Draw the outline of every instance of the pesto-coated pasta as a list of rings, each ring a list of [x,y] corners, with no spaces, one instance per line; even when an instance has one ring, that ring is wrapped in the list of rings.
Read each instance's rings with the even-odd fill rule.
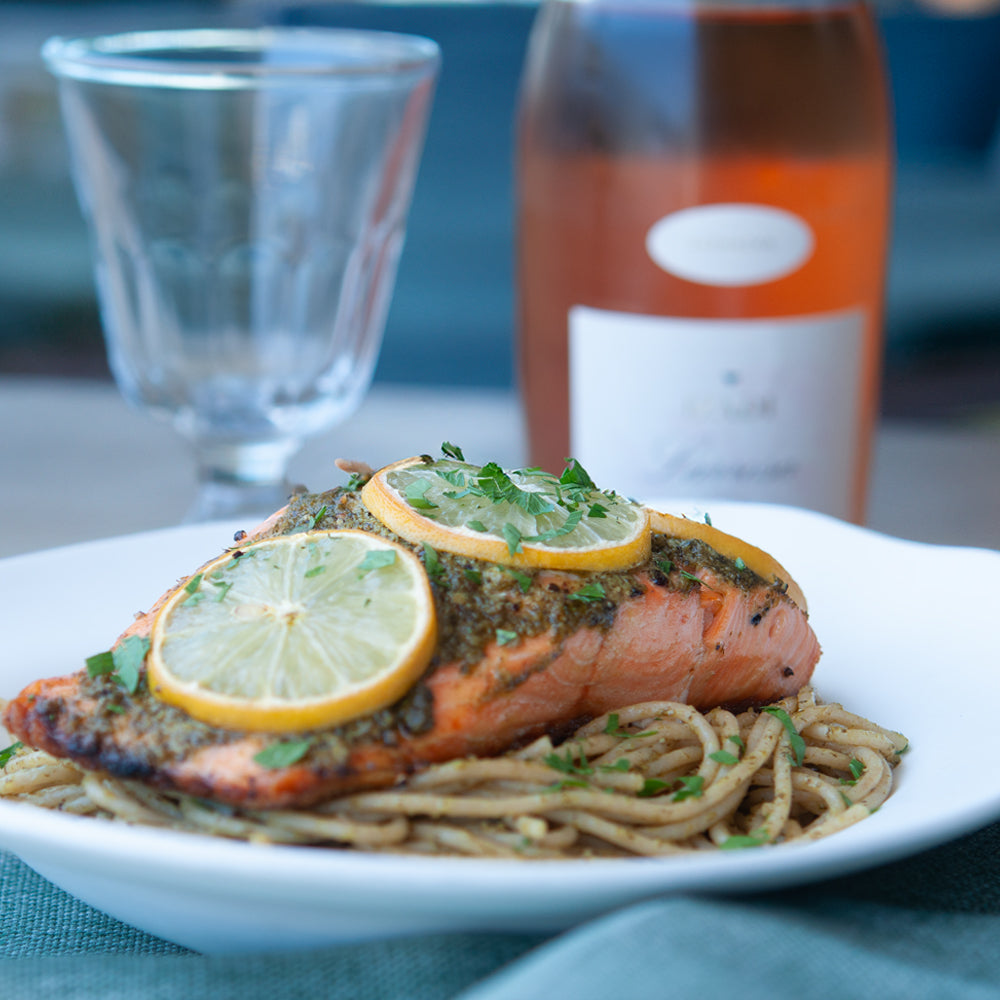
[[[653,702],[628,706],[587,723],[556,747],[547,736],[499,758],[464,758],[428,768],[391,789],[343,796],[309,809],[264,811],[235,808],[87,771],[25,746],[15,751],[0,772],[0,796],[70,812],[245,840],[415,854],[546,859],[675,854],[706,849],[756,846],[823,837],[870,815],[892,792],[893,771],[907,745],[905,737],[844,710],[839,704],[823,704],[807,686],[797,696],[737,715],[720,708],[704,713],[677,702]]]

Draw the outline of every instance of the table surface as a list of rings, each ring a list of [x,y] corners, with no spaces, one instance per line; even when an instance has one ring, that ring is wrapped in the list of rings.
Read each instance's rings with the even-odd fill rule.
[[[808,891],[715,901],[670,897],[623,910],[554,940],[499,934],[436,936],[344,946],[304,954],[225,957],[184,955],[178,947],[117,923],[57,890],[7,853],[0,852],[0,996],[24,996],[36,1000],[121,1000],[212,996],[218,1000],[246,1000],[283,995],[429,1000],[505,1000],[525,996],[606,996],[621,989],[621,968],[628,968],[630,991],[658,996],[665,967],[680,994],[788,998],[815,995],[815,984],[833,976],[846,996],[889,995],[934,1000],[941,996],[996,997],[1000,991],[1000,823],[914,858],[808,887]],[[127,408],[110,384],[0,377],[0,556],[177,524],[191,500],[194,484],[190,456],[169,426]],[[888,423],[879,428],[868,524],[879,531],[927,542],[1000,548],[1000,429]],[[332,462],[340,455],[380,463],[457,438],[469,452],[517,465],[524,461],[519,408],[513,393],[381,386],[348,424],[307,444],[292,466],[295,479],[319,489],[339,481]],[[704,941],[730,960],[704,963]]]
[[[61,545],[175,525],[182,519],[195,491],[193,462],[186,445],[168,424],[127,406],[110,383],[0,376],[0,557]],[[888,422],[879,427],[873,466],[868,525],[876,530],[915,541],[1000,548],[1000,428]],[[326,489],[344,479],[332,464],[337,457],[362,459],[376,465],[437,447],[444,440],[457,439],[468,452],[515,465],[525,461],[519,402],[512,391],[377,385],[355,416],[339,428],[308,441],[292,462],[292,478],[312,489]]]

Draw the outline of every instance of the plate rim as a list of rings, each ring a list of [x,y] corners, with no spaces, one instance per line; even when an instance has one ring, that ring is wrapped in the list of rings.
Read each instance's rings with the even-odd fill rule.
[[[209,835],[140,827],[45,811],[24,803],[0,801],[0,846],[35,867],[39,860],[32,848],[65,853],[66,857],[138,866],[161,844],[169,861],[159,872],[159,882],[180,872],[194,877],[209,870],[227,881],[253,867],[264,851],[275,862],[258,881],[258,890],[278,891],[282,879],[301,878],[307,888],[362,885],[370,892],[372,875],[393,880],[397,902],[435,886],[450,885],[445,902],[496,887],[529,889],[528,900],[557,889],[567,901],[599,891],[628,890],[630,899],[679,891],[750,890],[799,884],[900,859],[968,833],[1000,817],[1000,775],[990,791],[952,813],[934,816],[904,839],[880,838],[878,816],[818,842],[772,846],[749,867],[743,852],[709,852],[694,865],[691,858],[636,858],[572,861],[534,861],[528,866],[502,859],[430,858],[278,845],[244,844]],[[810,511],[763,503],[676,501],[672,509],[701,506],[727,513],[795,517],[803,524],[823,524],[828,531],[847,532],[861,542],[870,541],[954,559],[983,558],[1000,570],[1000,551],[970,546],[944,546],[899,538]],[[232,522],[155,529],[0,558],[0,578],[29,561],[87,557],[110,548],[126,556],[133,546],[169,547],[179,536],[190,538],[193,546],[232,527]],[[195,850],[165,851],[180,839]],[[591,878],[580,880],[577,873],[584,866]],[[79,830],[94,829],[94,836],[78,836]],[[9,674],[0,667],[0,686]],[[512,865],[525,875],[511,877]],[[904,758],[903,782],[909,776]],[[464,879],[443,877],[458,872]],[[685,865],[689,874],[677,873]]]

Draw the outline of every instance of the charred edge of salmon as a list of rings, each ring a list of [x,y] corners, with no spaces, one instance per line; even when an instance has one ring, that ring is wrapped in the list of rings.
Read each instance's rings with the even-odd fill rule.
[[[249,734],[215,727],[195,720],[181,710],[160,701],[147,689],[144,678],[134,696],[128,694],[109,677],[90,677],[82,672],[63,678],[36,681],[7,706],[4,722],[28,744],[59,757],[67,757],[89,769],[103,771],[121,778],[153,779],[164,767],[169,768],[195,754],[242,740],[256,739],[258,751],[284,734]],[[352,773],[349,759],[352,746],[382,746],[391,750],[427,732],[433,724],[433,698],[425,683],[419,681],[410,692],[394,705],[333,729],[303,733],[311,741],[310,764],[332,777],[343,778]]]
[[[76,712],[87,711],[70,684],[76,678],[71,677],[52,682],[42,680],[35,682],[8,704],[3,720],[6,728],[28,745],[60,758],[67,758],[84,767],[109,773],[117,777],[147,780],[156,772],[150,763],[134,759],[127,751],[113,742],[105,742],[93,731],[61,726],[66,705],[71,702]],[[100,713],[101,705],[92,702],[94,711]]]

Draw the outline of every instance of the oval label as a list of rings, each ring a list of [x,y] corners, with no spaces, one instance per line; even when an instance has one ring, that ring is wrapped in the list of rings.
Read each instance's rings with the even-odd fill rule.
[[[691,282],[719,286],[743,286],[761,284],[787,276],[800,268],[811,256],[815,241],[811,228],[804,220],[788,211],[764,205],[732,203],[694,206],[663,217],[648,230],[646,241],[647,253],[656,264],[667,272]]]

